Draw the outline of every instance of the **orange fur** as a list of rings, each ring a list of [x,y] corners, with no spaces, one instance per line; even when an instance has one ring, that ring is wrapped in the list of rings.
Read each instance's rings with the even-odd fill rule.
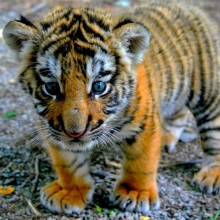
[[[94,183],[89,179],[88,181],[88,171],[83,175],[77,175],[73,171],[71,164],[68,159],[63,157],[63,152],[58,149],[54,146],[48,146],[48,151],[52,160],[52,163],[57,175],[58,179],[42,188],[41,192],[42,196],[42,202],[47,206],[49,205],[45,203],[45,196],[47,201],[53,201],[49,203],[55,204],[63,211],[71,213],[72,211],[77,212],[84,208],[87,201],[91,200],[91,192],[93,187],[92,183]],[[73,207],[68,211],[68,206]],[[59,211],[59,210],[51,208],[53,210]],[[70,155],[71,153],[66,152]]]

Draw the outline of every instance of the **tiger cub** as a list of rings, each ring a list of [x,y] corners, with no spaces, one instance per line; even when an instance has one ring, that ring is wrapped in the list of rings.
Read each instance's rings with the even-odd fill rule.
[[[50,211],[69,213],[80,212],[92,198],[94,187],[94,182],[89,172],[88,161],[86,151],[98,145],[104,147],[114,144],[119,147],[124,154],[122,174],[115,187],[114,192],[110,199],[113,204],[126,211],[146,212],[150,209],[158,209],[160,205],[156,180],[161,147],[162,143],[172,150],[183,132],[189,111],[193,114],[196,120],[204,152],[203,167],[195,177],[193,181],[201,190],[210,193],[219,193],[220,183],[220,74],[217,59],[218,50],[217,41],[217,28],[201,11],[190,6],[169,4],[151,4],[145,7],[135,8],[132,12],[121,17],[114,16],[99,9],[81,8],[60,8],[56,9],[43,19],[33,22],[24,17],[9,22],[4,28],[3,35],[7,45],[17,52],[22,61],[21,66],[20,81],[25,91],[31,95],[37,113],[49,123],[42,131],[47,149],[57,176],[57,180],[43,187],[41,191],[41,201]]]

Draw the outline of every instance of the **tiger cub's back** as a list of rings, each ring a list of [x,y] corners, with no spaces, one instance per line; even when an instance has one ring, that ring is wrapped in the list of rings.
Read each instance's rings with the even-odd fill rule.
[[[197,8],[180,4],[170,4],[166,5],[160,4],[152,4],[145,7],[135,9],[135,16],[140,17],[152,35],[150,48],[146,56],[145,62],[147,70],[148,78],[154,81],[157,79],[161,102],[160,102],[163,113],[165,117],[172,114],[185,103],[186,103],[194,108],[198,105],[198,101],[201,95],[204,95],[204,99],[208,99],[212,90],[213,82],[218,82],[217,58],[218,51],[217,38],[218,28],[204,13]],[[165,109],[169,109],[168,113]]]

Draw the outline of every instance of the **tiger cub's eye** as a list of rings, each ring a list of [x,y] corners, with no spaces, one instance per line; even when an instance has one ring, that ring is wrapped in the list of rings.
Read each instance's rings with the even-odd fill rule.
[[[101,94],[105,91],[106,87],[106,83],[101,81],[97,81],[93,83],[92,90],[95,94]]]
[[[49,82],[45,84],[45,89],[48,94],[54,96],[59,94],[60,92],[59,84],[56,82]]]

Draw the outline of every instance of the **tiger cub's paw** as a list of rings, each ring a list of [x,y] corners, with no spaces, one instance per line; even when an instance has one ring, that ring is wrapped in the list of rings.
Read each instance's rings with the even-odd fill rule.
[[[212,165],[204,167],[201,171],[200,171],[197,173],[193,180],[193,185],[199,188],[200,190],[209,194],[220,194],[220,165]]]
[[[121,209],[125,211],[147,213],[150,209],[154,210],[158,210],[160,207],[160,202],[156,186],[149,189],[143,190],[142,188],[141,190],[133,189],[129,188],[127,184],[121,184],[116,187],[116,188],[113,195],[110,197],[110,201],[112,205],[117,206]]]
[[[77,187],[70,189],[65,189],[60,186],[57,181],[55,181],[51,183],[42,188],[40,193],[40,197],[42,204],[46,206],[51,211],[60,213],[62,212],[68,214],[74,213],[78,213],[85,208],[86,203],[91,200],[93,191],[91,187],[90,186],[81,188]]]

